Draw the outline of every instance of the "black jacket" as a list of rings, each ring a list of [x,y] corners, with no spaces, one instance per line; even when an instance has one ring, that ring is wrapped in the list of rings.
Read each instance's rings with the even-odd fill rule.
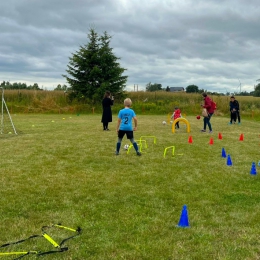
[[[234,108],[236,111],[239,111],[239,102],[236,100],[233,101],[235,102],[230,101],[230,111],[232,112]]]
[[[102,105],[103,109],[102,118],[101,122],[105,123],[112,122],[112,113],[111,106],[113,105],[114,101],[109,98],[104,98],[102,101]]]

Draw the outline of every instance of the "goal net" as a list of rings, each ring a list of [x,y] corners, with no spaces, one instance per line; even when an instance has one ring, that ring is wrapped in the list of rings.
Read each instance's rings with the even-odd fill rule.
[[[2,87],[0,87],[0,99],[1,115],[1,119],[0,134],[16,134],[17,136],[17,133],[14,125],[10,114],[6,103],[4,97],[4,88]]]

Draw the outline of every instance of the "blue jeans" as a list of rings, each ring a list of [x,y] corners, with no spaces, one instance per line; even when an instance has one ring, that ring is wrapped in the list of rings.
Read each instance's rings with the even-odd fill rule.
[[[207,116],[209,117],[204,117],[204,130],[206,130],[206,126],[208,125],[210,131],[212,131],[212,127],[210,122],[211,116],[214,114],[212,113],[211,113]]]

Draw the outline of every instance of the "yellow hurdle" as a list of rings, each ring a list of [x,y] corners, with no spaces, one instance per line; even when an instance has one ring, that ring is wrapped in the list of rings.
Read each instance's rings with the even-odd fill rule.
[[[172,133],[175,133],[175,125],[177,122],[181,122],[185,123],[187,127],[186,126],[187,132],[188,134],[190,131],[190,124],[187,119],[183,118],[178,118],[176,119],[175,119],[172,125]]]
[[[156,143],[156,136],[142,136],[141,135],[140,140],[143,140],[143,138],[153,138],[153,141],[155,145]]]
[[[168,149],[172,148],[172,156],[174,156],[175,148],[175,146],[168,146],[170,147],[166,147],[164,151],[164,159],[166,155]]]
[[[140,148],[140,152],[142,152],[142,146],[143,148],[142,142],[144,142],[145,146],[146,149],[147,147],[147,145],[146,140],[143,140],[139,139],[141,140],[136,140],[137,146],[138,144]],[[133,146],[133,144],[130,144],[129,149],[128,147],[127,154],[128,154],[130,150]]]

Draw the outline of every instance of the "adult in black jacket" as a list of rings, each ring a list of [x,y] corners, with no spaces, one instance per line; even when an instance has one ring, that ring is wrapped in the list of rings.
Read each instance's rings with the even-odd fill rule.
[[[234,98],[236,97],[232,96],[230,98],[230,123],[228,124],[236,123],[237,118],[238,120],[238,124],[240,124],[240,119],[239,106],[239,102]]]
[[[111,95],[110,91],[106,91],[104,95],[104,97],[102,101],[102,105],[103,109],[102,118],[101,122],[103,123],[103,130],[109,131],[108,127],[108,123],[111,122],[112,122],[112,115],[111,106],[112,106],[114,102],[114,98]]]

